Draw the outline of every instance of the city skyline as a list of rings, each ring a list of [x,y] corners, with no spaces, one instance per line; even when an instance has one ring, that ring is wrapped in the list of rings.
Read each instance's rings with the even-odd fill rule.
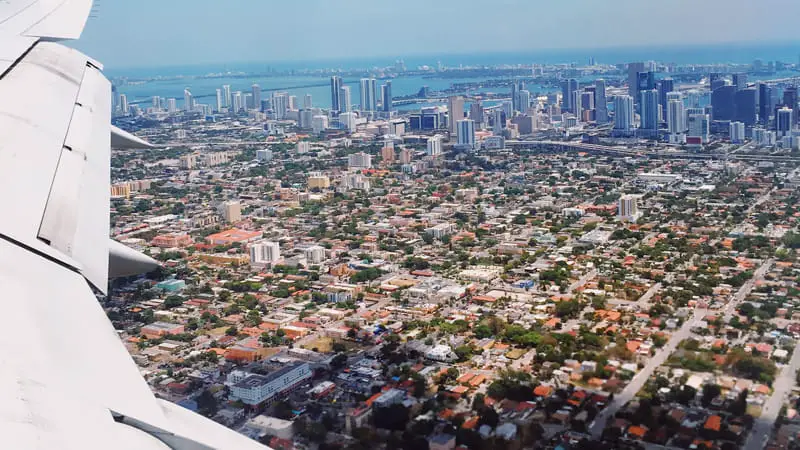
[[[177,0],[167,5],[146,0],[135,5],[120,3],[102,4],[76,48],[95,55],[110,67],[147,67],[189,64],[227,64],[258,61],[287,62],[351,59],[355,56],[366,58],[381,56],[394,58],[410,55],[430,55],[509,52],[539,52],[582,49],[611,49],[621,47],[708,45],[727,43],[744,44],[759,42],[799,42],[800,34],[791,25],[791,18],[800,12],[800,5],[768,0],[755,8],[744,0],[729,2],[717,0],[696,4],[683,0],[666,4],[645,5],[627,0],[616,0],[599,12],[586,0],[577,1],[570,9],[522,3],[512,0],[480,12],[482,23],[506,23],[503,27],[484,26],[473,28],[464,25],[474,23],[475,10],[462,2],[447,1],[423,5],[427,15],[420,16],[414,5],[377,5],[361,0],[344,11],[322,3],[273,5],[256,6],[242,0],[235,0],[225,5],[227,16],[238,17],[236,34],[218,34],[195,31],[213,29],[218,25],[220,6],[207,0],[189,5],[185,0]],[[434,41],[425,33],[392,33],[383,26],[388,18],[393,23],[417,25],[429,20],[441,29]],[[586,18],[585,34],[558,36],[560,22]],[[330,38],[332,22],[370,38],[346,41]],[[162,23],[182,25],[155,27],[156,32],[142,32],[141,23],[152,21],[155,14]],[[286,16],[286,21],[271,21],[268,30],[261,25],[267,17]],[[719,14],[720,7],[743,14]],[[751,27],[751,23],[769,23],[771,27]],[[543,21],[530,21],[529,17],[548,17]],[[260,42],[264,45],[241,45],[243,42]],[[300,20],[304,33],[296,34]],[[441,16],[449,20],[435,20]]]

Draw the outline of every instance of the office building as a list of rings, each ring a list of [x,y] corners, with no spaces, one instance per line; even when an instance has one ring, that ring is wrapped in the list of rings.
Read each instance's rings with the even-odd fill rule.
[[[633,195],[622,195],[618,202],[618,218],[624,221],[635,222],[642,215],[638,210],[638,197]]]
[[[639,93],[638,86],[638,73],[645,71],[645,66],[643,62],[633,62],[628,64],[628,80],[629,96],[633,99],[638,98]]]
[[[372,168],[372,156],[364,152],[359,152],[348,155],[348,168],[357,170],[362,169],[368,169]]]
[[[272,94],[272,107],[274,115],[276,120],[282,120],[286,118],[287,111],[289,110],[289,95],[284,92],[277,92]]]
[[[771,147],[776,145],[777,141],[777,136],[775,131],[771,131],[760,127],[753,128],[753,141],[757,143],[758,146],[763,147]]]
[[[386,83],[381,86],[381,95],[382,111],[387,112],[391,112],[393,108],[392,107],[392,98],[393,100],[392,91],[392,81],[386,81]]]
[[[377,111],[377,81],[373,78],[364,78],[360,80],[360,111],[371,113]]]
[[[330,181],[329,177],[320,172],[311,172],[308,174],[307,185],[308,189],[326,189],[330,187]]]
[[[562,81],[561,84],[562,102],[561,107],[562,111],[566,112],[570,112],[574,113],[574,103],[573,105],[574,94],[573,93],[578,90],[578,83],[576,79],[568,79]]]
[[[709,90],[712,92],[721,87],[725,85],[725,81],[721,73],[709,73]]]
[[[763,82],[758,84],[758,99],[759,109],[758,114],[759,118],[759,122],[765,125],[769,123],[772,109],[773,111],[772,98],[772,90],[770,86]]]
[[[687,138],[700,138],[702,144],[708,143],[710,138],[710,116],[703,113],[694,113],[688,115],[688,124]]]
[[[537,117],[535,113],[530,115],[517,115],[510,121],[517,126],[518,131],[520,135],[528,135],[532,134],[538,129]]]
[[[222,203],[222,214],[225,221],[229,223],[233,223],[238,222],[242,220],[241,209],[241,203],[238,201],[230,201]]]
[[[668,77],[663,79],[658,82],[659,104],[661,107],[661,117],[666,118],[667,116],[667,94],[674,91],[674,80]]]
[[[312,128],[312,124],[314,113],[314,109],[304,109],[299,112],[298,122],[298,126],[304,129],[308,129]],[[266,101],[262,101],[263,104]]]
[[[125,116],[129,115],[129,107],[127,97],[124,93],[119,95],[120,109],[120,115]]]
[[[576,90],[572,92],[573,97],[572,102],[573,111],[572,112],[576,119],[579,123],[582,119],[584,106],[582,104],[582,94],[580,90]]]
[[[464,148],[474,150],[476,149],[475,128],[474,121],[467,119],[464,119],[457,121],[457,126],[458,146]]]
[[[313,106],[312,95],[310,94],[306,94],[304,95],[303,104],[303,109],[311,109]]]
[[[342,86],[342,81],[341,77],[337,76],[332,76],[330,80],[331,92],[331,109],[334,111],[341,111],[340,100],[340,89]]]
[[[732,74],[732,83],[734,87],[735,87],[737,91],[747,88],[747,74],[743,73]]]
[[[637,73],[637,93],[645,90],[651,90],[656,89],[655,74],[651,71]]]
[[[256,109],[260,108],[261,103],[261,99],[262,93],[260,85],[256,84],[251,85],[252,105],[252,109]]]
[[[194,107],[194,103],[193,96],[188,87],[184,91],[184,111],[192,111]]]
[[[735,100],[736,96],[736,88],[732,85],[724,85],[717,87],[711,94],[711,105],[713,109],[712,119],[715,121],[720,121],[724,120],[731,121],[735,119],[736,115],[736,104]]]
[[[278,398],[310,381],[313,374],[308,363],[296,362],[267,375],[249,374],[242,380],[230,386],[230,397],[250,406],[260,406],[269,404]]]
[[[428,139],[427,143],[426,154],[429,156],[438,156],[442,154],[442,143],[443,137],[440,135],[434,135]]]
[[[339,115],[338,119],[341,126],[347,131],[352,132],[356,130],[357,125],[357,117],[356,113],[352,112],[344,112]]]
[[[458,135],[457,122],[464,118],[464,98],[461,96],[452,96],[448,98],[448,116],[449,130],[451,135]]]
[[[669,142],[675,144],[683,144],[686,140],[686,132],[687,128],[686,121],[686,116],[682,96],[679,92],[671,92],[667,94],[667,124],[669,135]]]
[[[614,108],[615,112],[614,123],[614,134],[620,136],[632,136],[634,129],[633,121],[634,109],[633,98],[628,95],[619,95],[614,97]]]
[[[758,116],[758,89],[754,87],[738,89],[735,93],[735,120],[743,123],[749,127],[756,124]]]
[[[394,163],[395,159],[395,151],[393,146],[389,146],[387,145],[381,149],[381,159],[382,163],[386,165],[390,165]]]
[[[316,134],[320,134],[325,130],[329,128],[329,118],[325,115],[316,115],[312,117],[312,132]]]
[[[797,87],[791,86],[784,89],[783,94],[783,105],[793,110],[792,120],[792,124],[797,124],[800,116],[797,112],[798,112],[798,92]]]
[[[644,90],[640,92],[641,99],[640,100],[640,122],[639,133],[642,137],[651,138],[658,138],[659,122],[659,92],[656,90]]]
[[[167,100],[167,112],[171,114],[177,112],[177,102],[175,98],[170,98],[168,99]],[[120,97],[120,102],[122,99],[122,94]],[[127,99],[125,102],[127,103]]]
[[[469,118],[473,120],[476,124],[476,128],[481,128],[484,121],[484,110],[481,101],[475,101],[470,105],[470,109]]]
[[[350,86],[345,86],[339,87],[338,103],[338,107],[337,111],[342,112],[352,112],[352,106],[351,91]]]
[[[279,243],[268,241],[262,241],[250,245],[250,263],[253,265],[262,265],[275,263],[281,259],[280,248]]]
[[[524,89],[519,91],[518,96],[518,111],[525,113],[527,112],[530,106],[531,102],[531,95],[530,91]]]
[[[517,80],[516,79],[512,81],[511,88],[511,104],[512,111],[524,111],[522,108],[519,97],[520,92],[525,89],[525,85],[523,81]]]
[[[745,124],[741,122],[735,121],[730,123],[729,127],[730,131],[730,141],[733,143],[743,143],[745,139]]]
[[[595,97],[594,101],[595,109],[595,119],[597,123],[604,124],[608,122],[608,116],[605,79],[597,79],[594,84],[594,93]]]
[[[793,128],[793,124],[792,120],[794,113],[792,109],[787,107],[783,107],[777,111],[776,116],[776,123],[777,137],[781,138],[790,134]]]
[[[492,125],[493,126],[492,130],[495,135],[502,135],[503,130],[506,125],[506,120],[504,111],[500,109],[493,109],[492,112],[492,118],[493,116]]]

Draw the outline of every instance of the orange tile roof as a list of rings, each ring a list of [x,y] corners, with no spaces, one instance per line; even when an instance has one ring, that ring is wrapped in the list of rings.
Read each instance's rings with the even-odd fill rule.
[[[719,431],[721,427],[721,417],[717,415],[711,415],[707,420],[704,425],[704,428],[707,429],[715,431]]]
[[[627,432],[630,436],[631,435],[641,438],[644,437],[647,431],[644,427],[633,425],[628,428]]]

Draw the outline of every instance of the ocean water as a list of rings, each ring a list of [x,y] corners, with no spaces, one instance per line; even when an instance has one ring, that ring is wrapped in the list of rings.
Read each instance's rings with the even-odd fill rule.
[[[702,46],[638,47],[603,49],[564,50],[470,54],[422,55],[403,58],[355,58],[351,60],[334,60],[275,62],[250,62],[187,66],[126,68],[107,68],[106,73],[111,77],[125,77],[133,79],[183,76],[179,79],[153,80],[139,84],[123,84],[118,91],[127,95],[130,102],[144,101],[156,96],[176,98],[180,106],[183,96],[183,89],[188,87],[201,103],[213,103],[213,97],[201,98],[212,94],[224,84],[230,84],[233,91],[249,92],[252,84],[258,83],[267,97],[270,90],[280,89],[298,97],[299,102],[305,94],[311,94],[315,107],[330,107],[330,90],[327,76],[305,74],[244,78],[239,77],[197,78],[212,73],[234,73],[239,72],[257,74],[277,72],[330,69],[368,69],[390,66],[398,59],[403,59],[409,70],[424,65],[435,66],[439,62],[449,67],[463,66],[578,63],[585,64],[591,56],[598,64],[619,64],[628,62],[653,60],[666,63],[687,64],[749,64],[758,58],[764,62],[779,61],[796,64],[800,53],[800,42],[787,42],[779,43],[765,42],[759,43],[706,45]],[[482,81],[476,78],[460,79],[445,79],[411,76],[392,79],[394,97],[414,94],[425,84],[432,90],[448,89],[452,83]],[[353,105],[359,103],[358,80],[345,78],[345,84],[350,85]],[[532,93],[543,93],[552,90],[541,86],[528,86]],[[478,91],[506,93],[507,89],[493,88]],[[322,84],[323,86],[292,88],[311,84]],[[528,74],[526,70],[521,70],[520,75]],[[406,109],[417,109],[416,104]]]

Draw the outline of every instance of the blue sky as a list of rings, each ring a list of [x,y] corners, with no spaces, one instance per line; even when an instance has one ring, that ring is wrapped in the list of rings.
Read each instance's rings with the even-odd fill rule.
[[[82,39],[74,45],[111,68],[258,61],[301,61],[385,56],[389,59],[414,55],[506,51],[528,51],[625,46],[674,45],[767,41],[800,41],[800,28],[795,23],[800,14],[800,1],[792,0],[360,0],[102,0],[96,1],[96,18],[90,18]]]

